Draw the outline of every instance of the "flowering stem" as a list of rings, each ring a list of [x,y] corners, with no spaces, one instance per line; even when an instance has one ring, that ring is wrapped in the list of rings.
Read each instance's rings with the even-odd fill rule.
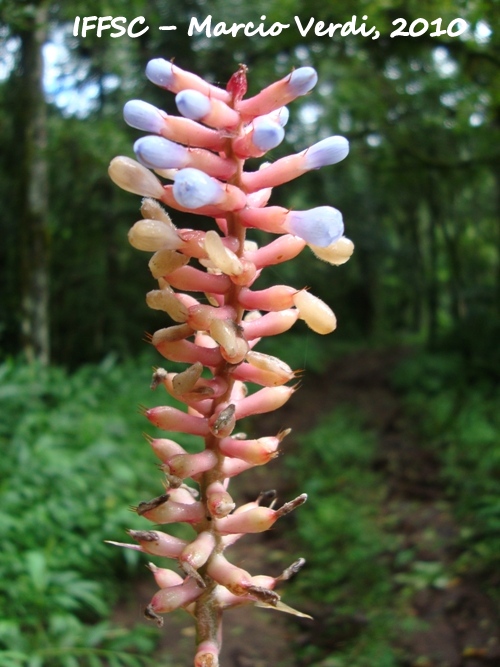
[[[337,162],[347,155],[348,145],[343,137],[332,137],[255,172],[244,172],[247,157],[259,157],[282,141],[288,113],[283,105],[309,92],[318,78],[312,68],[301,68],[245,101],[246,68],[241,65],[224,91],[159,58],[149,63],[146,72],[151,81],[175,93],[177,105],[186,118],[174,118],[140,100],[128,102],[123,114],[130,125],[156,134],[139,140],[133,145],[139,162],[121,156],[110,163],[110,177],[125,190],[146,196],[141,209],[143,217],[129,232],[129,241],[138,249],[155,252],[148,265],[160,288],[147,293],[148,306],[166,312],[176,323],[151,335],[151,342],[166,359],[191,364],[186,370],[176,374],[157,368],[151,387],[164,386],[168,393],[188,405],[188,413],[166,405],[145,410],[146,417],[159,428],[204,437],[205,450],[191,455],[172,439],[149,439],[165,470],[167,492],[133,508],[138,514],[155,523],[187,522],[197,535],[190,543],[159,531],[128,531],[137,544],[113,544],[177,560],[186,578],[164,568],[151,567],[160,588],[146,609],[146,616],[162,624],[161,614],[183,607],[196,618],[197,643],[194,667],[218,667],[223,609],[255,603],[302,616],[282,602],[273,588],[297,572],[304,562],[301,558],[277,577],[255,576],[228,561],[223,552],[245,534],[266,531],[279,519],[300,506],[308,498],[303,494],[274,510],[274,494],[260,494],[255,501],[236,507],[227,490],[230,478],[256,465],[263,465],[276,456],[287,431],[249,441],[244,434],[232,435],[238,419],[279,409],[297,389],[286,384],[297,374],[282,360],[252,350],[259,338],[285,332],[300,318],[321,335],[333,331],[337,320],[328,306],[307,291],[278,284],[264,290],[250,289],[264,267],[293,259],[307,244],[322,260],[340,265],[352,254],[352,243],[343,237],[342,215],[332,207],[290,212],[279,207],[265,207],[273,186],[296,178],[307,171]],[[213,217],[222,232],[177,229],[158,201],[175,209]],[[279,235],[278,239],[259,249],[246,243],[246,230],[251,227]],[[183,481],[190,476],[199,487],[199,497]],[[207,273],[188,265],[192,257],[207,268]],[[247,397],[246,381],[261,387]],[[195,295],[204,291],[210,305],[200,302]],[[174,183],[165,185],[149,169]],[[205,366],[211,377],[201,375]]]

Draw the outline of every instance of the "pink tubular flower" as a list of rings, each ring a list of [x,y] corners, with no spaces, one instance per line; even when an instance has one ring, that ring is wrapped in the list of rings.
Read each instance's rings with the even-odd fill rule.
[[[174,94],[181,117],[172,116],[144,101],[132,100],[124,106],[124,119],[130,126],[148,133],[133,144],[137,160],[122,156],[112,160],[109,170],[112,180],[125,190],[145,197],[141,207],[142,218],[129,231],[129,242],[139,250],[153,253],[148,265],[158,285],[145,296],[149,308],[164,312],[172,321],[149,337],[153,346],[169,361],[188,364],[177,372],[155,369],[151,388],[163,387],[167,395],[186,405],[187,411],[167,404],[143,410],[149,422],[163,430],[192,435],[204,443],[190,453],[174,440],[146,436],[165,473],[164,493],[133,508],[139,516],[156,524],[188,523],[196,534],[190,542],[156,530],[128,531],[136,544],[110,543],[178,561],[183,577],[169,569],[149,564],[160,589],[145,610],[146,617],[162,624],[161,615],[182,607],[195,617],[198,629],[194,667],[217,667],[221,640],[222,611],[248,603],[303,615],[282,602],[274,587],[297,572],[304,562],[301,558],[277,577],[251,574],[227,560],[225,550],[248,533],[262,532],[306,501],[305,493],[275,509],[275,492],[261,493],[255,501],[237,507],[228,489],[230,478],[276,457],[289,428],[272,437],[261,434],[250,440],[236,429],[238,420],[278,409],[290,399],[297,387],[290,384],[298,374],[282,360],[254,350],[261,337],[280,335],[301,319],[314,331],[324,335],[337,327],[332,309],[303,286],[274,285],[266,289],[254,289],[254,282],[266,267],[292,260],[308,245],[318,258],[338,266],[352,255],[353,243],[345,238],[342,214],[330,205],[299,211],[267,205],[273,187],[315,169],[337,163],[348,155],[348,140],[335,135],[255,171],[245,171],[246,158],[259,158],[283,141],[289,102],[309,93],[318,79],[312,67],[301,67],[246,100],[246,67],[240,66],[224,90],[159,57],[147,65],[148,80]],[[176,211],[195,213],[215,219],[208,231],[176,228],[161,203]],[[275,234],[274,240],[260,247],[246,239],[247,228]],[[247,383],[258,386],[248,394]]]

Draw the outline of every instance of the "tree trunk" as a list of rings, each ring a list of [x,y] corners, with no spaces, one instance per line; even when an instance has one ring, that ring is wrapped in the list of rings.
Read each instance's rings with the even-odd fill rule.
[[[46,1],[37,5],[30,21],[31,25],[18,33],[21,39],[20,76],[23,122],[21,183],[24,189],[24,195],[20,210],[22,283],[21,312],[22,347],[29,362],[38,361],[45,365],[50,362],[49,327],[49,254],[48,197],[47,128],[47,112],[43,89],[43,62],[42,47],[46,40],[48,7]]]

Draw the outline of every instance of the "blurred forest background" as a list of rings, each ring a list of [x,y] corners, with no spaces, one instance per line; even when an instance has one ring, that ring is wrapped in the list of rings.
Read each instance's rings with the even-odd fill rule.
[[[292,104],[286,139],[271,159],[295,152],[333,133],[349,138],[352,152],[343,164],[310,173],[276,191],[273,203],[301,209],[330,203],[341,210],[356,251],[349,263],[337,269],[317,261],[309,252],[261,280],[309,287],[335,309],[339,330],[326,341],[300,327],[266,348],[307,373],[302,395],[295,404],[307,413],[302,420],[288,411],[300,435],[273,473],[287,488],[311,492],[311,501],[267,547],[276,570],[299,552],[311,562],[287,597],[320,620],[285,630],[298,639],[282,664],[320,667],[472,667],[499,662],[500,433],[500,45],[498,0],[407,0],[264,0],[224,2],[217,0],[44,1],[0,0],[0,356],[1,453],[0,490],[0,667],[113,667],[150,665],[161,634],[140,621],[133,588],[140,586],[144,561],[102,544],[104,539],[123,540],[125,528],[144,526],[126,507],[152,495],[153,460],[140,438],[144,420],[132,410],[137,403],[152,404],[147,390],[150,368],[159,361],[143,342],[143,333],[163,326],[162,318],[145,306],[144,293],[153,288],[144,256],[127,245],[126,232],[139,215],[139,198],[118,190],[106,175],[110,159],[119,154],[132,156],[132,141],[139,135],[122,121],[123,103],[137,97],[175,114],[173,96],[151,85],[143,74],[148,59],[162,56],[223,86],[242,61],[249,66],[249,95],[301,65],[316,67],[320,82],[310,95]],[[72,37],[74,16],[144,16],[150,28],[140,38]],[[189,20],[211,14],[216,22],[292,23],[276,37],[186,37]],[[293,16],[338,24],[363,15],[382,33],[378,41],[358,36],[301,37],[293,22]],[[461,36],[429,36],[434,26],[418,37],[389,37],[398,18],[441,20],[444,29],[459,16],[470,25]],[[165,667],[189,663],[189,652],[174,659],[168,650],[159,650],[154,663]],[[226,660],[226,667],[246,667],[244,652]],[[161,32],[159,25],[177,25],[177,31]],[[118,611],[132,604],[132,619]],[[178,213],[174,222],[190,227]]]

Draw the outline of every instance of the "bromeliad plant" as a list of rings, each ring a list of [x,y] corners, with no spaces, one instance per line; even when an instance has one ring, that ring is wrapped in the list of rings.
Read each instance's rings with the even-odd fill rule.
[[[268,530],[277,520],[305,502],[305,493],[275,509],[273,492],[260,494],[255,501],[236,508],[228,489],[229,479],[254,466],[263,465],[276,456],[287,431],[250,440],[235,428],[240,419],[278,409],[293,395],[295,372],[282,360],[253,350],[262,336],[274,336],[289,330],[299,317],[317,333],[326,334],[336,329],[336,317],[327,305],[308,291],[278,284],[262,291],[251,287],[265,267],[295,258],[307,244],[318,257],[332,264],[342,264],[352,255],[353,243],[344,237],[341,212],[327,205],[301,212],[267,205],[273,187],[292,180],[308,171],[341,161],[348,153],[348,141],[339,135],[327,138],[302,151],[250,172],[244,170],[245,159],[259,157],[282,142],[288,111],[285,105],[310,91],[318,80],[314,68],[302,67],[246,100],[246,68],[241,65],[224,90],[160,58],[150,61],[145,72],[152,82],[176,94],[176,103],[182,117],[171,116],[144,101],[134,100],[125,104],[124,117],[129,126],[154,134],[138,139],[133,147],[138,161],[119,156],[110,163],[110,177],[124,190],[144,196],[141,211],[143,217],[128,233],[133,247],[154,253],[148,265],[160,288],[146,294],[149,307],[165,311],[176,324],[155,332],[150,341],[167,360],[189,364],[178,374],[159,368],[153,374],[153,388],[162,384],[170,395],[187,405],[187,413],[170,406],[155,407],[144,412],[152,424],[166,431],[194,434],[204,440],[204,449],[191,455],[172,439],[150,439],[151,446],[163,465],[166,492],[134,508],[138,514],[156,524],[189,523],[196,533],[190,542],[156,530],[129,531],[136,543],[119,545],[176,560],[182,573],[150,565],[160,589],[145,610],[146,616],[162,624],[161,614],[182,607],[194,616],[197,628],[195,667],[217,667],[221,640],[221,616],[226,608],[252,604],[290,611],[274,589],[304,564],[300,558],[277,577],[255,576],[229,562],[224,552],[245,534]],[[180,212],[190,212],[215,219],[214,228],[207,231],[176,228],[160,203]],[[246,238],[246,230],[255,228],[278,236],[262,248]],[[247,383],[262,387],[248,395]],[[149,170],[174,183],[165,185]],[[185,484],[190,477],[196,487]]]

